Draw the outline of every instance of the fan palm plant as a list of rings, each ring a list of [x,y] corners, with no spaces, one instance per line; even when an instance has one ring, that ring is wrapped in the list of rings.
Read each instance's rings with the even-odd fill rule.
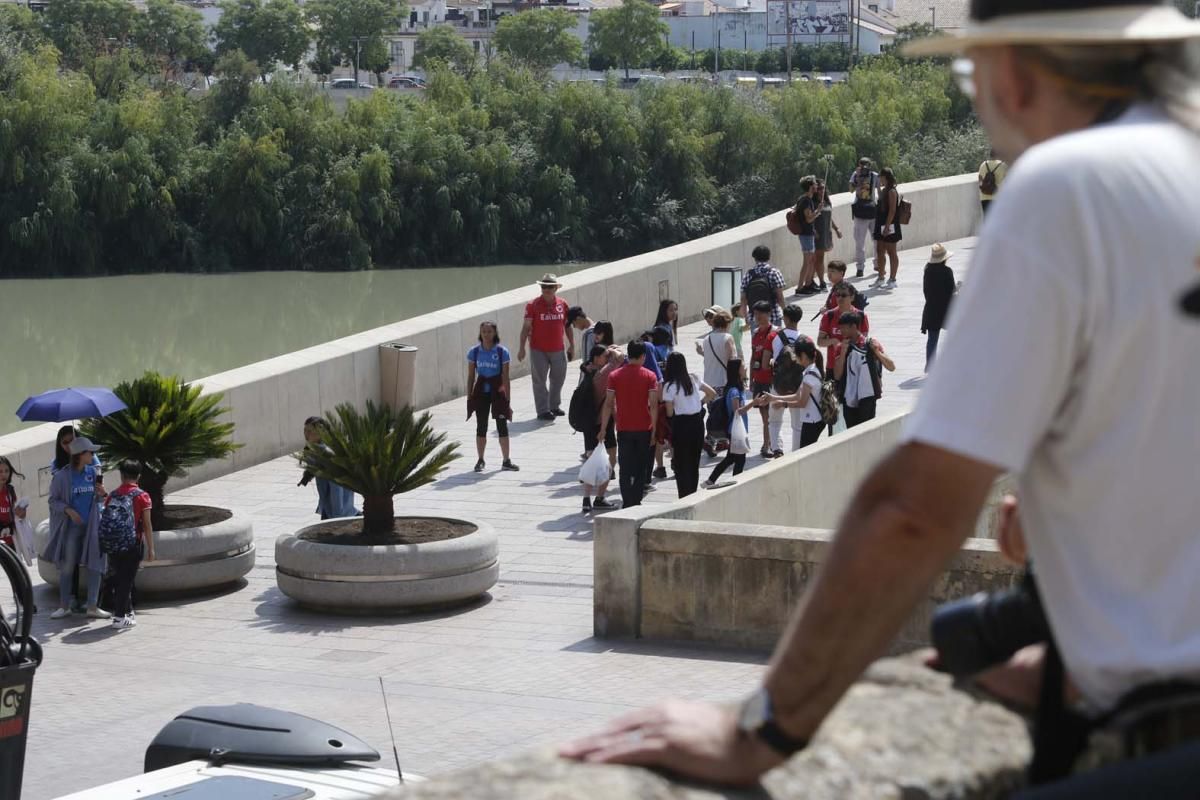
[[[219,393],[201,397],[201,386],[186,383],[182,378],[147,371],[142,377],[118,385],[113,392],[127,405],[127,409],[104,418],[88,420],[81,424],[81,432],[99,445],[103,459],[114,466],[126,459],[138,460],[144,465],[139,485],[152,499],[152,522],[156,530],[165,527],[164,488],[169,478],[184,476],[187,469],[212,460],[226,457],[241,446],[232,442],[233,423],[218,421],[226,411],[218,407],[223,395]]]
[[[313,475],[346,487],[363,496],[363,531],[364,535],[385,534],[392,530],[395,516],[393,497],[431,483],[457,456],[458,442],[445,444],[446,433],[434,433],[429,412],[416,416],[410,407],[398,411],[367,401],[365,413],[343,403],[325,417],[326,430],[322,431],[322,446],[309,445],[299,456],[302,466]]]

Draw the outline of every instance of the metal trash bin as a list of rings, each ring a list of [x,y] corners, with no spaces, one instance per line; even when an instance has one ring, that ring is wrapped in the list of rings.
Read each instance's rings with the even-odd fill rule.
[[[380,400],[385,405],[397,411],[407,406],[413,405],[415,390],[415,366],[419,347],[398,342],[389,342],[380,346],[379,352],[380,362],[381,392]]]
[[[4,800],[20,800],[34,674],[43,659],[40,644],[30,636],[33,607],[31,581],[25,566],[11,549],[0,544],[0,574],[6,575],[15,605],[7,609],[0,608],[0,797]]]

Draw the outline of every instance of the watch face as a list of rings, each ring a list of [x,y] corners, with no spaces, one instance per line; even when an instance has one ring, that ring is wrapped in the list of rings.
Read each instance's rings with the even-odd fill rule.
[[[770,701],[765,688],[760,688],[743,703],[739,718],[739,728],[744,731],[751,732],[756,731],[768,721]]]

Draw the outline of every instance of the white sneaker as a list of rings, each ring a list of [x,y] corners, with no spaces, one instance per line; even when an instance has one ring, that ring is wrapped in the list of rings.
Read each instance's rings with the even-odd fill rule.
[[[124,617],[114,617],[111,624],[112,628],[120,630],[125,630],[133,628],[137,625],[136,620],[130,616]]]
[[[897,280],[891,279],[886,283],[886,288],[891,289],[895,289],[897,286]]]
[[[85,615],[90,619],[110,619],[113,615],[109,612],[98,607],[88,608]]]
[[[711,481],[706,481],[701,484],[702,488],[707,489],[711,489],[715,487],[715,483]]]
[[[50,615],[50,618],[55,620],[60,619],[67,617],[72,612],[67,608],[59,608]]]

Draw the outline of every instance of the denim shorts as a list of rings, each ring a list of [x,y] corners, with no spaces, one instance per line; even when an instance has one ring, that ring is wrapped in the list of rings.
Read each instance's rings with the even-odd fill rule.
[[[808,253],[815,252],[816,248],[816,239],[815,235],[799,235],[798,238],[803,252]]]

